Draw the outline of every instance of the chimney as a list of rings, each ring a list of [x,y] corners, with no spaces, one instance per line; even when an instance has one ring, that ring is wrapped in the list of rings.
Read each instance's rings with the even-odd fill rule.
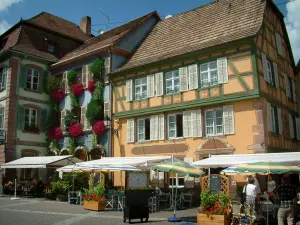
[[[80,28],[82,31],[88,35],[91,35],[91,17],[87,16],[85,17],[83,17],[80,21]]]

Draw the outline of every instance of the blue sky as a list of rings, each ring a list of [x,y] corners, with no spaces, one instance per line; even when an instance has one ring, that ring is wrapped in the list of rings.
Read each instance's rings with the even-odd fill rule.
[[[74,0],[0,0],[0,34],[19,21],[21,17],[27,19],[43,11],[51,13],[64,18],[78,24],[81,18],[88,15],[92,17],[92,28],[94,34],[99,29],[107,30],[107,25],[96,25],[99,24],[107,24],[107,18],[100,12],[102,12],[109,17],[110,24],[108,24],[109,29],[119,25],[124,22],[128,21],[157,9],[159,14],[162,18],[169,14],[174,15],[195,8],[213,1],[214,0],[110,0],[106,1],[102,0],[83,0],[85,1]],[[290,11],[294,12],[293,16],[290,20],[290,29],[295,31],[294,38],[298,38],[298,33],[296,31],[298,27],[298,23],[293,24],[295,17],[299,18],[299,17],[294,5],[298,5],[300,8],[299,0],[292,0],[294,2],[290,2]],[[283,15],[288,16],[288,12],[286,4],[280,4],[291,0],[275,0],[275,3],[279,4],[280,10],[285,14]],[[299,45],[299,57],[300,55],[300,43]],[[300,27],[300,20],[299,22],[299,29]]]

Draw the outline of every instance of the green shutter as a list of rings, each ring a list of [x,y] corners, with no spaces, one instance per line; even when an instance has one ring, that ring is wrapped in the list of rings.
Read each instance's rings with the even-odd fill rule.
[[[7,74],[7,72],[8,68],[6,67],[4,67],[3,81],[3,90],[7,89],[6,88]]]
[[[21,105],[19,105],[18,110],[18,128],[22,130],[24,129],[25,121],[25,108]]]
[[[27,66],[22,64],[21,64],[19,76],[19,88],[23,88],[25,87],[25,83],[27,70]]]
[[[49,71],[47,70],[43,70],[42,75],[42,85],[40,86],[41,90],[41,92],[47,93],[47,84]]]
[[[43,132],[46,130],[47,114],[47,109],[43,109],[41,110],[40,119],[40,131]]]

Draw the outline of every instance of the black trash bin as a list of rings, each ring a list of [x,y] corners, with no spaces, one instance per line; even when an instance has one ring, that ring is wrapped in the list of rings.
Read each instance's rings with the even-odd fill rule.
[[[140,219],[142,223],[143,221],[147,222],[149,218],[149,212],[148,201],[151,191],[147,190],[126,190],[125,193],[126,198],[125,200],[124,217],[123,215],[124,222],[124,224],[128,218],[130,224],[132,219]]]

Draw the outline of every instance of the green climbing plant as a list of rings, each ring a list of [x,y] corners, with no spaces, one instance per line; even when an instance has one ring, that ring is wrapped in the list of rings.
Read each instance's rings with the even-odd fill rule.
[[[74,83],[76,82],[77,76],[77,72],[74,70],[70,70],[67,75],[68,86],[70,86]]]
[[[87,106],[86,115],[86,117],[89,123],[92,124],[96,121],[99,120],[101,120],[103,117],[103,108],[102,104],[99,104],[99,102],[93,99],[92,99]]]
[[[105,71],[104,62],[102,59],[98,58],[96,58],[93,62],[90,67],[90,71],[93,73],[94,80],[98,80],[103,79]]]

